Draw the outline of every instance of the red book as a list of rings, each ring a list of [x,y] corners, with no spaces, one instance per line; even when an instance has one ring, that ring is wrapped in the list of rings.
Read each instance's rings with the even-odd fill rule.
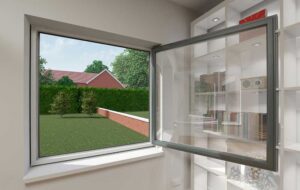
[[[253,38],[266,33],[266,31],[265,27],[260,27],[262,28],[252,29],[254,30],[245,31],[240,33],[240,42]],[[266,17],[267,13],[266,9],[264,9],[251,15],[239,21],[239,24],[242,24],[255,21]]]
[[[266,9],[264,9],[251,15],[239,21],[239,24],[242,24],[250,22],[261,19],[266,17],[266,13],[267,13]]]

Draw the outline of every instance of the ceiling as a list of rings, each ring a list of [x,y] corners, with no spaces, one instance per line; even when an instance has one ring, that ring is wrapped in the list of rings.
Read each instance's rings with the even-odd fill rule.
[[[224,0],[168,0],[170,1],[177,4],[192,10],[198,14],[202,14],[206,12],[210,9],[212,8],[223,1]]]

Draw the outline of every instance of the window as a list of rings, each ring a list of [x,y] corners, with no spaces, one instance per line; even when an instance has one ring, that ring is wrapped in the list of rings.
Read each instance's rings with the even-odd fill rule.
[[[146,147],[155,145],[251,166],[271,170],[277,170],[277,97],[276,93],[277,79],[277,17],[273,16],[261,20],[215,31],[185,40],[160,46],[146,42],[142,42],[155,47],[151,51],[151,62],[149,51],[114,46],[100,43],[95,40],[85,40],[77,35],[71,36],[68,32],[60,33],[52,30],[31,28],[31,157],[33,165],[42,164]],[[114,37],[104,33],[110,40]],[[127,38],[127,42],[136,40]],[[58,41],[51,45],[51,40]]]
[[[31,48],[32,54],[31,63],[31,153],[32,165],[37,165],[84,157],[104,154],[152,146],[150,142],[149,107],[149,51],[134,49],[75,38],[71,36],[58,34],[32,28],[31,36]]]
[[[277,137],[276,129],[277,123],[276,82],[277,70],[276,44],[277,40],[275,33],[277,17],[269,17],[269,18],[246,24],[236,26],[155,48],[153,52],[153,61],[154,75],[153,83],[154,95],[152,113],[155,117],[153,121],[153,140],[154,144],[205,156],[271,170],[276,170],[277,162],[277,153],[276,149]]]

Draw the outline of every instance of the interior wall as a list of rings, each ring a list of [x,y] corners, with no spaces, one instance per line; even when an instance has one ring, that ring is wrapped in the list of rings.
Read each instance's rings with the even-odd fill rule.
[[[82,0],[0,0],[0,72],[1,88],[0,103],[1,107],[0,112],[0,148],[1,152],[0,161],[0,190],[67,190],[98,189],[113,190],[122,188],[124,190],[148,190],[185,189],[189,179],[185,179],[186,165],[180,165],[184,158],[184,154],[173,151],[166,151],[165,156],[124,165],[117,166],[99,170],[33,184],[26,186],[22,179],[28,167],[28,143],[25,138],[28,134],[26,117],[29,113],[26,103],[28,85],[24,81],[27,71],[24,61],[28,56],[27,44],[24,38],[24,32],[29,30],[25,26],[25,14],[44,18],[123,35],[163,44],[183,39],[189,37],[189,30],[190,22],[195,18],[193,13],[179,6],[163,0]]]

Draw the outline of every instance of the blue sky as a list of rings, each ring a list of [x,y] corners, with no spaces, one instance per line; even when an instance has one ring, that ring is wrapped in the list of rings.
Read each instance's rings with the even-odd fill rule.
[[[85,41],[50,35],[44,34],[40,34],[40,56],[46,59],[48,63],[44,66],[48,69],[58,70],[73,71],[77,71],[81,72],[85,70],[86,66],[92,63],[93,60],[100,60],[112,70],[111,63],[114,61],[115,57],[124,51],[124,48]]]

